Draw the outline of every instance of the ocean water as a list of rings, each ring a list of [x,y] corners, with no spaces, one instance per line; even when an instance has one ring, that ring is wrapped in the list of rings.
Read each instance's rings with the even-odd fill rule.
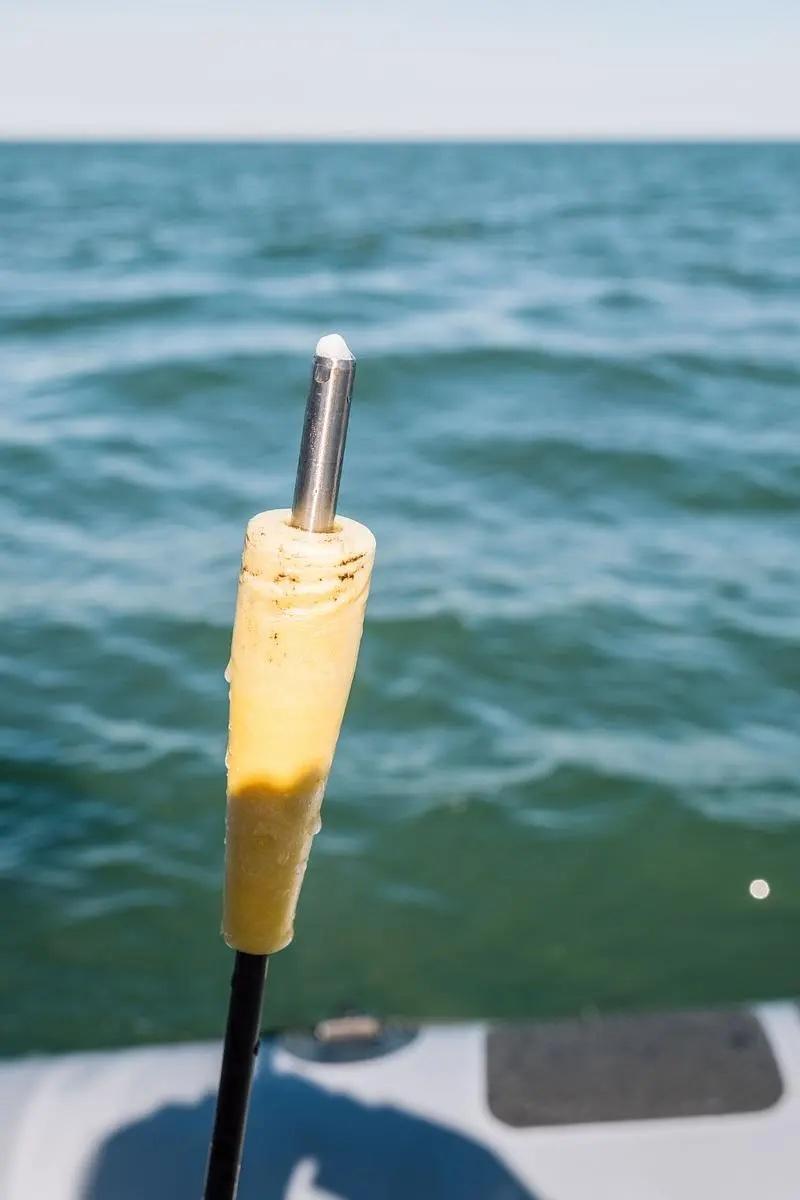
[[[535,1015],[724,1002],[797,993],[800,922],[800,548],[800,221],[800,146],[90,146],[0,146],[0,571],[3,617],[0,650],[0,1050],[9,1053],[206,1037],[221,1033],[231,956],[218,938],[224,805],[225,669],[243,524],[255,510],[289,504],[312,347],[320,333],[341,329],[360,359],[340,509],[372,526],[380,546],[360,666],[299,911],[295,944],[272,963],[265,1024],[303,1023],[349,1007],[422,1018]],[[772,889],[760,902],[747,889],[759,877]]]

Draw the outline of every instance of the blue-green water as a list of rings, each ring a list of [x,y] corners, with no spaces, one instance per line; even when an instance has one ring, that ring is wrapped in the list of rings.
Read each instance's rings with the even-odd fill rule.
[[[0,147],[0,575],[2,579],[0,1045],[6,1052],[212,1036],[221,1030],[230,957],[218,938],[227,695],[223,679],[243,526],[252,511],[289,503],[311,350],[320,333],[340,328],[360,358],[341,508],[374,528],[380,551],[360,666],[291,947],[272,964],[267,1024],[303,1021],[349,1006],[422,1017],[528,1014],[693,1003],[790,994],[800,986],[800,745],[798,741],[800,420],[800,147],[327,146]],[[772,886],[768,900],[751,900],[747,885],[759,876]]]

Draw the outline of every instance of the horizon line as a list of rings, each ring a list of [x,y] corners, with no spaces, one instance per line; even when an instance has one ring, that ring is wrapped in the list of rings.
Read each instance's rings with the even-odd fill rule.
[[[107,144],[176,145],[186,144],[211,145],[337,145],[396,145],[476,144],[480,145],[593,144],[800,144],[800,133],[726,133],[709,131],[701,133],[619,133],[487,134],[263,134],[164,133],[9,133],[0,131],[0,145],[29,144],[55,145]]]

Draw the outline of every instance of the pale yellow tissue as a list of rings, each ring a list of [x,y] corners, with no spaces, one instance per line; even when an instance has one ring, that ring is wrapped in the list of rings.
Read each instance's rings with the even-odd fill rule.
[[[229,946],[254,954],[271,954],[291,942],[296,905],[313,837],[319,828],[321,803],[355,669],[375,551],[373,533],[358,523],[338,516],[332,533],[311,533],[290,527],[288,509],[259,514],[248,523],[239,584],[228,677],[230,688],[226,869],[223,932]]]

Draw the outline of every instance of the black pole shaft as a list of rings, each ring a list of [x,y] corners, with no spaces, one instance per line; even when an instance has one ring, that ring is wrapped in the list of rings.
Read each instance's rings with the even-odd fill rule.
[[[204,1200],[234,1200],[237,1190],[252,1079],[259,1043],[262,1002],[268,958],[237,951],[231,983],[231,990],[216,1110],[205,1183]]]

